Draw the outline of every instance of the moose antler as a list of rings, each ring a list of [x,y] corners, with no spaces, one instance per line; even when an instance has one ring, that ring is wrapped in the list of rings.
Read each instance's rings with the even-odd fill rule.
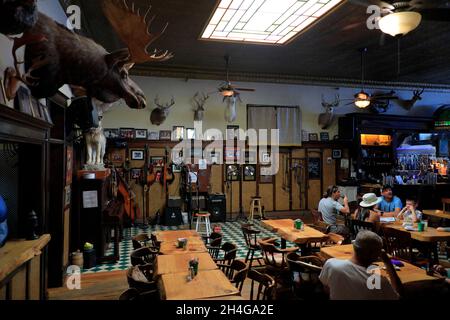
[[[149,18],[151,6],[149,6],[144,16],[141,15],[139,8],[135,8],[135,3],[132,1],[130,6],[127,0],[103,0],[103,10],[107,18],[122,41],[127,45],[129,54],[129,63],[143,63],[151,61],[165,61],[172,58],[174,55],[168,51],[155,49],[151,52],[148,52],[148,47],[164,33],[168,25],[168,22],[163,29],[157,33],[151,33],[150,28],[155,16]]]

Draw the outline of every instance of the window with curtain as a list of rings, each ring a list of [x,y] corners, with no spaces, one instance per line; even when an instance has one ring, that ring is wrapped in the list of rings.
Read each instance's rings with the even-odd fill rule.
[[[269,131],[268,142],[270,142],[270,129],[279,129],[279,139],[280,145],[301,145],[301,112],[300,107],[281,106],[280,106],[247,105],[247,128],[257,130],[262,129],[266,129]]]

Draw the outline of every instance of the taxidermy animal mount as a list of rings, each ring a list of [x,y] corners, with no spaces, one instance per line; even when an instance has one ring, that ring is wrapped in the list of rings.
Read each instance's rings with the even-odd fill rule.
[[[36,24],[38,17],[38,12],[37,7],[36,0],[0,0],[0,33],[1,33],[7,36],[16,35],[20,34],[31,28]]]
[[[125,0],[103,0],[103,9],[106,16],[121,40],[126,44],[127,48],[110,53],[92,40],[76,34],[42,13],[38,14],[37,23],[23,34],[22,38],[14,40],[13,53],[15,64],[15,76],[27,84],[35,98],[43,98],[53,96],[62,85],[66,84],[79,86],[85,88],[88,95],[106,103],[112,103],[124,98],[127,105],[132,108],[139,109],[146,108],[146,99],[141,89],[129,77],[129,71],[135,63],[140,63],[156,61],[164,61],[174,57],[170,52],[155,50],[149,53],[146,48],[166,31],[167,24],[160,32],[154,33],[149,31],[153,18],[149,18],[150,7],[143,17],[135,8],[134,3],[130,4]],[[26,44],[25,57],[25,66],[26,74],[22,76],[19,71],[19,62],[16,55],[16,50]]]
[[[243,102],[241,101],[239,93],[236,92],[231,96],[224,97],[224,101],[227,105],[225,111],[225,119],[228,123],[232,123],[236,120],[237,116],[237,112],[236,107],[237,102]]]
[[[85,133],[85,137],[87,156],[85,168],[87,170],[100,170],[104,168],[103,160],[105,155],[106,145],[106,140],[100,118],[99,121],[99,126],[96,128],[91,128]]]
[[[202,93],[202,95],[200,98],[200,94],[198,91],[193,98],[196,108],[194,111],[194,121],[202,121],[204,117],[204,108],[205,102],[209,99],[209,95]]]
[[[325,101],[323,94],[322,97],[322,106],[325,110],[325,113],[323,113],[319,114],[318,120],[318,124],[320,125],[322,129],[327,129],[331,126],[333,122],[335,117],[334,113],[334,109],[339,106],[340,102],[340,98],[338,94],[335,97],[335,98],[334,102],[329,103]]]
[[[161,104],[158,97],[156,97],[154,101],[155,105],[157,106],[151,113],[150,119],[151,123],[158,126],[162,124],[165,121],[169,114],[172,106],[175,105],[175,101],[173,97],[169,103]]]
[[[407,110],[411,110],[418,100],[422,100],[422,97],[421,97],[424,92],[424,89],[420,90],[414,90],[412,99],[408,100],[398,100],[399,105],[403,108]]]

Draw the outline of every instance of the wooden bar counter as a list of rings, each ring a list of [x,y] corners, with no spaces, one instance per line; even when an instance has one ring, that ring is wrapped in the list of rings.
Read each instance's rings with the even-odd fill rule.
[[[46,286],[42,278],[43,270],[41,270],[41,261],[42,253],[52,237],[48,234],[44,234],[39,239],[31,241],[19,240],[11,240],[7,242],[3,248],[0,248],[0,300],[38,300],[44,298]]]

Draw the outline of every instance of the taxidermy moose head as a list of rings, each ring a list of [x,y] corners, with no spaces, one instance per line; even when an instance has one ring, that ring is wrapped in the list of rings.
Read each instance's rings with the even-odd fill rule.
[[[199,92],[197,92],[193,98],[196,108],[194,111],[194,121],[202,121],[204,117],[204,106],[205,102],[209,99],[209,95],[203,93],[201,97],[200,96]]]
[[[326,129],[330,127],[333,122],[334,118],[334,109],[339,106],[340,102],[340,98],[338,94],[335,97],[335,101],[331,103],[326,102],[323,95],[322,96],[322,107],[325,108],[325,113],[322,113],[319,115],[318,122],[322,129]]]
[[[8,36],[21,34],[35,25],[37,21],[38,17],[38,12],[37,7],[36,0],[0,0],[0,33]]]
[[[154,101],[155,105],[157,106],[152,112],[150,117],[151,123],[158,126],[162,124],[165,121],[169,114],[172,106],[175,105],[175,101],[173,97],[172,96],[171,102],[163,104],[160,103],[158,97],[156,97]]]
[[[128,73],[135,63],[141,63],[153,61],[166,61],[174,56],[167,51],[155,50],[151,52],[147,51],[148,46],[163,34],[167,25],[159,33],[153,33],[148,30],[154,18],[149,18],[150,7],[143,17],[132,2],[131,6],[126,0],[102,0],[103,11],[121,40],[129,47],[110,53],[90,39],[76,34],[40,12],[37,21],[33,27],[26,31],[21,39],[15,39],[13,49],[15,65],[15,76],[27,84],[35,98],[42,98],[53,96],[62,85],[66,84],[79,86],[85,88],[88,95],[106,103],[112,103],[124,98],[127,105],[132,108],[139,109],[146,108],[146,99],[141,89],[129,78]],[[15,51],[26,44],[25,57],[25,66],[26,74],[22,76],[19,71],[19,63]],[[23,0],[24,3],[31,2]]]

